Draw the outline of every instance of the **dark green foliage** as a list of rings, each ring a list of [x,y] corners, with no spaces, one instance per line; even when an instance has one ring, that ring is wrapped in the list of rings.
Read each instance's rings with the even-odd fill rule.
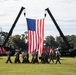
[[[48,35],[45,39],[45,44],[47,48],[48,46],[51,47],[58,47],[58,43],[56,42],[54,37],[50,35],[49,37]]]

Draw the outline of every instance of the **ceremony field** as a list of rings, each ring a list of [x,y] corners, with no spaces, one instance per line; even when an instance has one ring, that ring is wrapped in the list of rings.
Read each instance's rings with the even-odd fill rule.
[[[42,63],[36,64],[21,64],[23,63],[20,64],[16,63],[18,64],[11,63],[13,64],[9,63],[7,64],[5,63],[6,59],[6,56],[0,56],[0,75],[76,75],[76,56],[75,58],[67,57],[61,57],[61,60],[60,60],[62,64],[58,64],[60,63],[56,64],[54,63],[53,65],[52,61],[50,64],[40,64]],[[14,61],[14,57],[12,57],[12,61]]]

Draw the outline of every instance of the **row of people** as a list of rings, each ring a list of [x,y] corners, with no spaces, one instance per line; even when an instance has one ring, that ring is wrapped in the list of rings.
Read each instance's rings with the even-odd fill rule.
[[[31,56],[32,54],[32,58],[31,63],[39,63],[38,59],[41,59],[39,60],[41,60],[41,63],[48,63],[52,61],[54,64],[54,56],[56,60],[56,65],[58,61],[61,65],[60,58],[60,52],[58,51],[57,50],[54,54],[53,50],[49,50],[51,51],[49,53],[45,52],[43,52],[39,58],[38,57],[38,52],[32,52]],[[29,58],[29,54],[26,52],[22,52],[22,60],[23,58],[22,63],[24,63],[30,63]],[[20,57],[19,54],[20,56],[20,51],[19,50],[15,52],[15,58],[14,63],[21,63],[20,61]],[[7,64],[8,62],[12,63],[10,56],[11,58],[11,52],[9,50],[7,53],[6,51],[7,57],[8,55],[6,62]],[[50,59],[50,61],[47,60]]]
[[[42,53],[40,58],[38,59],[41,59],[42,64],[43,63],[48,63],[52,61],[54,64],[54,59],[56,59],[56,65],[58,61],[61,65],[60,58],[61,55],[60,52],[57,50],[54,54],[53,50],[49,50],[51,51],[49,53],[45,52]],[[47,60],[50,59],[50,61]]]

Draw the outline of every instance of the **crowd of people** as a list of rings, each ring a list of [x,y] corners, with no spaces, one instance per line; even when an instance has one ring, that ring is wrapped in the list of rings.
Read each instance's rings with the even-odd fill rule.
[[[51,48],[49,53],[45,52],[43,52],[39,58],[38,53],[38,51],[35,51],[31,53],[32,57],[31,61],[29,61],[29,55],[27,51],[19,52],[21,51],[17,50],[16,49],[15,53],[14,57],[15,55],[14,63],[34,63],[32,64],[37,63],[44,63],[42,64],[47,63],[51,63],[52,60],[52,64],[53,63],[57,64],[59,61],[59,64],[61,64],[60,59],[61,54],[60,53],[58,49],[54,52]],[[7,58],[6,63],[11,62],[9,63],[13,63],[11,59],[11,51],[7,51],[6,54],[7,54]],[[20,53],[22,57],[22,61],[20,61]],[[54,61],[55,61],[55,62],[54,63]]]

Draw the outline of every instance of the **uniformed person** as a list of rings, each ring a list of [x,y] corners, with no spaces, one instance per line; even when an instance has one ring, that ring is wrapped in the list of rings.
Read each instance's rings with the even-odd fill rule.
[[[20,51],[18,50],[16,50],[15,54],[15,58],[14,63],[20,63]]]
[[[39,63],[38,58],[38,50],[37,52],[35,51],[33,52],[32,53],[32,58],[31,63]]]
[[[61,54],[60,53],[57,48],[56,55],[56,65],[58,61],[61,65],[60,58]]]
[[[38,63],[39,63],[38,58],[38,50],[36,53],[36,57],[35,62]]]
[[[11,58],[11,51],[7,51],[6,53],[7,55],[7,59],[5,63],[9,63],[8,62],[12,63]]]
[[[48,60],[48,53],[46,52],[44,52],[40,55],[42,56],[38,58],[41,60],[41,63],[49,63]]]
[[[53,61],[54,57],[54,53],[52,49],[51,48],[49,53],[50,63],[52,61],[54,64],[54,59]]]
[[[23,58],[22,63],[30,63],[29,59],[29,55],[28,52],[22,52],[22,60]]]

